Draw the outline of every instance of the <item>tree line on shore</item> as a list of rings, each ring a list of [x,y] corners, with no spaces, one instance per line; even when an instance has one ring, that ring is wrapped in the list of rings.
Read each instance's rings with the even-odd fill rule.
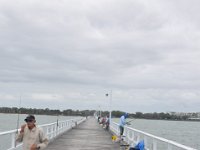
[[[44,115],[56,115],[73,116],[86,116],[93,115],[95,111],[96,110],[75,110],[69,109],[61,111],[57,109],[51,109],[47,108],[43,109],[31,108],[25,108],[9,107],[0,107],[0,113],[8,113],[19,114],[17,113],[22,114],[27,114]]]
[[[26,114],[45,115],[55,115],[74,116],[91,116],[95,114],[99,116],[100,115],[103,117],[109,115],[109,112],[107,111],[86,110],[77,110],[67,109],[62,111],[57,109],[55,110],[47,108],[43,109],[30,108],[26,108],[8,107],[0,107],[0,113],[13,113],[17,114],[18,113],[22,114]],[[145,119],[149,119],[168,120],[188,120],[189,116],[185,115],[180,116],[174,115],[172,115],[168,113],[162,113],[164,112],[159,113],[153,112],[155,113],[147,113],[138,112],[134,113],[129,113],[129,117],[132,118]],[[112,117],[116,117],[117,118],[124,114],[126,112],[120,111],[112,111]]]
[[[129,118],[145,119],[149,119],[164,120],[188,120],[189,116],[185,115],[181,116],[172,115],[168,113],[162,113],[164,112],[158,113],[157,112],[151,113],[147,113],[138,112],[134,113],[129,113]],[[125,113],[126,112],[116,111],[112,111],[112,116],[115,117],[119,117]],[[101,114],[105,115],[107,112],[106,113],[104,112]]]

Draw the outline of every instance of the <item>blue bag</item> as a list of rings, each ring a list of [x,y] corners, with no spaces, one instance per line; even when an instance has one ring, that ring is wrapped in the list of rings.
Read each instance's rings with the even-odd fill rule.
[[[139,141],[137,145],[133,148],[128,149],[131,150],[144,150],[144,140],[140,140],[142,141]]]

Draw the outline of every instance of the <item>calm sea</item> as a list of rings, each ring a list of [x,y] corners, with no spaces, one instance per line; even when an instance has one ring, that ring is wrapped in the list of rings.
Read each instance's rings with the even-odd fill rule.
[[[20,114],[19,117],[19,126],[17,124],[18,116],[17,114],[1,114],[0,112],[0,132],[7,131],[15,129],[16,131],[17,125],[18,127],[19,129],[23,123],[24,124],[25,123],[24,120],[25,119],[27,115],[25,114]],[[57,119],[61,121],[62,120],[67,120],[75,117],[61,116],[57,116],[39,115],[35,115],[37,124],[39,125],[44,124],[55,122],[57,121]],[[9,147],[11,143],[11,137],[9,136],[0,136],[0,150],[7,150]],[[20,147],[19,150],[21,150]]]
[[[136,119],[131,122],[131,127],[157,136],[162,137],[169,140],[175,141],[181,144],[200,150],[200,122],[180,121],[175,121],[155,120],[150,120],[140,119]],[[118,123],[119,121],[119,119],[114,119],[114,121]],[[129,118],[127,121],[130,120]]]
[[[18,114],[6,114],[0,113],[0,132],[5,131],[12,130],[17,128],[18,120]],[[39,125],[55,122],[57,121],[57,119],[61,121],[62,120],[67,120],[71,118],[75,118],[74,117],[66,116],[57,116],[41,115],[35,115],[36,121],[37,124]],[[24,120],[26,118],[27,114],[20,114],[19,117],[19,129],[21,125],[25,123]]]
[[[150,133],[154,135],[168,139],[200,150],[200,122],[196,122],[178,121],[170,121],[154,120],[136,119],[131,122],[131,126],[134,128]],[[18,115],[16,114],[1,114],[0,112],[0,132],[16,129],[17,125],[17,121]],[[35,115],[37,122],[38,125],[54,122],[56,122],[58,117],[58,120],[66,120],[75,117],[61,116],[55,116],[39,115]],[[19,115],[20,125],[25,123],[24,120],[27,115],[24,114],[20,115],[22,114]],[[120,119],[112,119],[116,122]]]

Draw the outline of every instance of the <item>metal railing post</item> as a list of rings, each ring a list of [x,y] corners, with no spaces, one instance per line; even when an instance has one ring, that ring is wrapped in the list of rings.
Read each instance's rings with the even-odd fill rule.
[[[11,139],[12,137],[11,144],[11,148],[14,148],[15,146],[16,141],[15,143],[15,137],[16,133],[15,132],[11,134]]]
[[[155,139],[153,139],[153,150],[157,150],[157,143]]]

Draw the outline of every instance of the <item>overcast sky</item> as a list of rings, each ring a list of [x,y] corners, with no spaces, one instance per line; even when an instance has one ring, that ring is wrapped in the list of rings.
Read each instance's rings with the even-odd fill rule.
[[[185,112],[200,112],[200,106],[200,1],[196,0],[189,1],[185,0],[112,0],[56,0],[52,1],[46,0],[0,0],[0,107],[11,107],[15,106],[19,107],[20,96],[21,94],[21,107],[35,108],[66,109],[97,109],[108,110],[110,100],[112,99],[112,109],[130,112],[166,112],[170,111]],[[104,95],[109,92],[108,98]]]

